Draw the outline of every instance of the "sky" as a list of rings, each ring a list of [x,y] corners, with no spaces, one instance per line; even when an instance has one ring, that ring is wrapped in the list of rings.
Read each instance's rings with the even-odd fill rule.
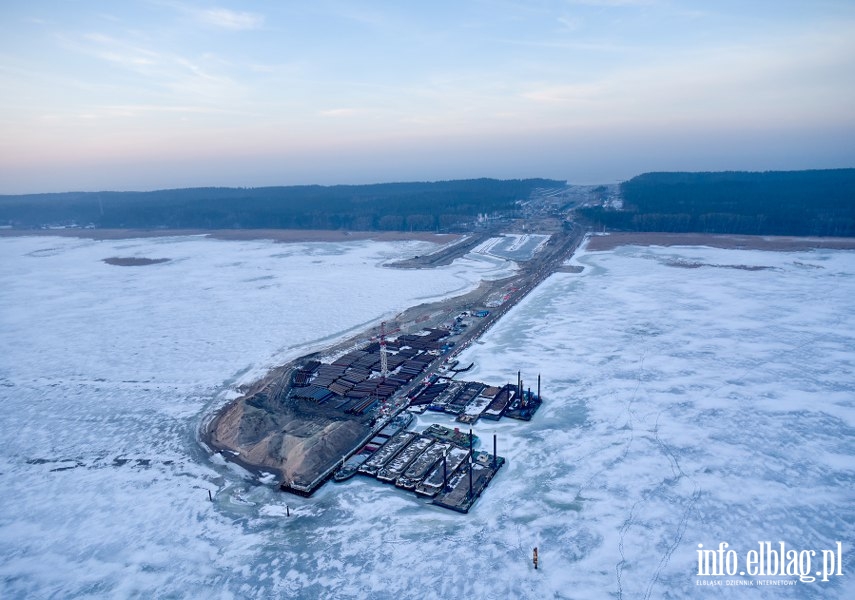
[[[575,183],[611,183],[648,171],[762,170],[855,167],[855,2],[844,0],[675,1],[671,0],[466,0],[419,2],[316,0],[309,2],[143,0],[106,3],[88,0],[0,1],[0,193],[159,189],[176,187],[362,183],[489,177],[548,177]]]

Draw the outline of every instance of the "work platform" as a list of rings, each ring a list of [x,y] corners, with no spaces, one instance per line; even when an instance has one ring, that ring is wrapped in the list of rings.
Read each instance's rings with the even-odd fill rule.
[[[471,461],[465,463],[448,483],[443,491],[433,500],[433,504],[460,512],[467,513],[477,499],[501,467],[505,462],[504,458],[496,456],[483,452],[476,452],[473,456]]]
[[[410,431],[401,432],[391,439],[358,469],[356,473],[373,477],[384,483],[389,483],[427,498],[433,498],[432,503],[438,506],[464,513],[468,511],[506,461],[503,457],[459,445],[447,440],[454,437],[446,427],[432,425],[420,434]],[[462,438],[474,445],[475,436],[471,434]]]
[[[419,407],[448,414],[469,428],[481,418],[497,420],[503,417],[530,420],[541,404],[539,375],[536,394],[523,388],[520,372],[515,383],[498,386],[453,378],[472,369],[473,363],[462,369],[451,369],[442,357],[454,343],[453,339],[472,316],[464,313],[457,317],[451,329],[429,329],[387,340],[381,336],[382,343],[372,343],[343,354],[331,363],[309,359],[294,371],[287,386],[278,392],[277,397],[303,407],[329,413],[330,418],[357,419],[366,426],[370,418],[372,423],[337,456],[329,456],[318,462],[315,470],[299,479],[294,477],[280,485],[282,490],[309,496],[332,476],[337,481],[344,481],[357,474],[374,478],[433,500],[435,505],[466,513],[505,462],[505,458],[475,451],[477,437],[435,423],[420,433],[405,430],[413,417],[407,409]]]

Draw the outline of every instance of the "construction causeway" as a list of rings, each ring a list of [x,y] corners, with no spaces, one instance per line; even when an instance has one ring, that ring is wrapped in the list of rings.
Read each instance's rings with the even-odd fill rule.
[[[581,230],[572,229],[548,235],[534,258],[521,264],[517,274],[497,285],[492,284],[471,298],[447,302],[438,307],[416,307],[361,338],[361,343],[350,342],[329,358],[311,355],[279,368],[222,409],[203,425],[203,442],[229,460],[260,473],[276,473],[282,490],[308,497],[335,475],[340,482],[353,476],[370,477],[416,494],[441,507],[466,513],[507,460],[493,452],[477,449],[477,437],[463,432],[476,426],[479,420],[517,419],[530,421],[542,403],[539,374],[533,390],[517,372],[514,383],[493,384],[461,379],[474,365],[459,365],[455,357],[549,275],[559,270],[583,238]],[[414,413],[427,411],[443,413],[456,422],[452,429],[436,425],[419,432],[407,429]]]

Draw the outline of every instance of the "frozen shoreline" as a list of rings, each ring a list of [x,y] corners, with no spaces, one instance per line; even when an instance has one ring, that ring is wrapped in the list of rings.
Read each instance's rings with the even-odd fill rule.
[[[480,423],[475,432],[484,439],[499,434],[499,451],[509,462],[467,518],[422,505],[417,498],[355,478],[305,499],[281,493],[211,459],[196,440],[196,427],[216,397],[295,352],[281,338],[316,340],[323,330],[344,330],[338,313],[379,305],[368,286],[341,308],[328,304],[305,334],[288,314],[324,300],[290,294],[296,285],[334,286],[323,271],[335,269],[361,282],[388,253],[382,246],[314,248],[306,259],[286,245],[244,242],[129,240],[117,242],[24,238],[1,239],[0,390],[3,399],[0,509],[0,592],[11,597],[175,596],[218,595],[237,598],[404,597],[417,577],[422,597],[559,597],[571,590],[580,598],[696,597],[697,543],[712,547],[724,540],[742,554],[763,539],[818,551],[843,541],[844,557],[855,542],[852,459],[855,455],[855,381],[851,365],[855,349],[855,260],[850,252],[824,250],[777,253],[688,247],[625,246],[614,251],[576,253],[584,272],[554,274],[459,357],[473,379],[505,381],[520,369],[529,380],[542,372],[546,402],[531,424]],[[754,597],[850,599],[855,580],[844,567],[844,575],[826,583],[751,590]],[[177,259],[137,270],[100,263],[103,257],[137,255]],[[429,272],[396,272],[383,289],[393,294],[399,280],[421,285]],[[762,266],[768,269],[673,268],[679,263]],[[538,545],[542,563],[537,573],[531,567],[531,548]],[[418,426],[447,421],[428,413],[418,417]],[[453,289],[462,281],[448,272],[439,282]],[[490,577],[479,577],[481,563],[494,566]],[[726,597],[741,598],[742,589],[730,588]]]
[[[370,231],[273,229],[234,229],[216,230],[194,229],[102,229],[64,228],[62,229],[0,229],[0,237],[67,237],[98,240],[115,240],[194,236],[233,241],[266,240],[287,243],[314,242],[344,242],[370,240],[379,242],[412,241],[424,241],[440,244],[449,244],[462,238],[457,234],[440,234],[428,232]]]

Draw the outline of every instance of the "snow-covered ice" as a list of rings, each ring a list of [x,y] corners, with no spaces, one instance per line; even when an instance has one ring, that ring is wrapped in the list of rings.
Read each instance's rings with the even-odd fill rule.
[[[470,257],[434,271],[381,269],[382,262],[428,250],[416,243],[277,244],[265,241],[227,242],[194,237],[112,241],[33,237],[0,239],[0,434],[0,598],[84,598],[123,597],[324,598],[659,598],[663,597],[848,598],[855,594],[851,564],[855,527],[855,253],[828,251],[777,253],[696,248],[625,248],[576,256],[583,273],[553,275],[459,358],[477,364],[465,377],[495,384],[513,381],[519,368],[528,386],[542,373],[544,404],[532,422],[477,423],[475,431],[484,441],[498,433],[499,453],[510,460],[467,516],[426,505],[412,494],[357,477],[344,484],[328,484],[309,500],[280,493],[201,449],[195,437],[200,422],[214,407],[271,366],[330,343],[415,303],[465,291],[508,266]],[[843,542],[845,576],[790,587],[704,588],[696,586],[697,543],[712,549],[724,540],[744,555],[762,540],[817,552]],[[113,255],[173,259],[166,263],[135,268],[101,263]],[[450,419],[425,414],[417,427]],[[539,547],[540,570],[530,565],[533,546]]]

